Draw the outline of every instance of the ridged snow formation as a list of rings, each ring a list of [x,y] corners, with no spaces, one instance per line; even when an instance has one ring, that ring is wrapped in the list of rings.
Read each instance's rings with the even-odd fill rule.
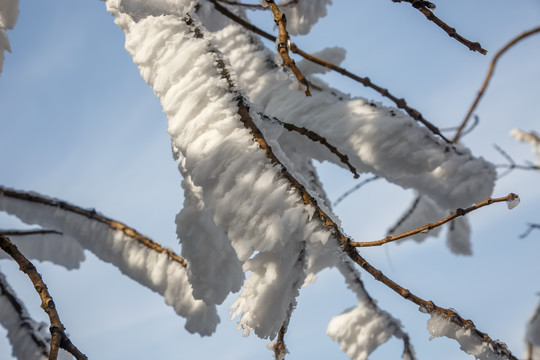
[[[78,242],[68,239],[59,234],[53,233],[48,234],[36,234],[20,236],[14,235],[9,235],[10,239],[27,258],[42,261],[48,261],[61,266],[69,270],[78,269],[81,263],[85,260],[84,249],[80,246]],[[3,250],[0,254],[0,259],[11,258]]]
[[[195,298],[204,300],[208,304],[221,304],[230,292],[237,292],[241,287],[245,278],[242,266],[224,230],[215,224],[210,213],[205,209],[202,197],[202,189],[194,185],[189,175],[180,163],[180,170],[184,177],[182,184],[184,191],[184,207],[176,217],[177,231],[182,247],[182,255],[187,261],[188,278],[193,287],[193,294]]]
[[[37,224],[44,228],[62,232],[66,241],[76,241],[85,249],[90,251],[103,261],[113,264],[123,273],[139,283],[164,296],[165,302],[174,308],[177,314],[187,319],[185,328],[191,332],[196,332],[202,335],[209,335],[213,333],[219,320],[215,306],[208,306],[203,301],[194,299],[185,269],[179,262],[171,260],[166,253],[152,250],[121,231],[112,229],[105,224],[90,219],[85,216],[70,212],[60,208],[5,196],[3,192],[0,192],[0,210],[15,216],[25,223],[30,225]],[[65,251],[60,248],[58,252]]]
[[[460,345],[461,350],[473,356],[479,360],[501,360],[508,359],[508,356],[497,354],[489,343],[484,341],[475,333],[474,329],[461,327],[450,321],[439,314],[433,313],[427,323],[427,328],[430,333],[432,338],[445,336],[456,340]]]
[[[22,303],[16,296],[14,292],[8,284],[4,275],[0,272],[0,323],[7,331],[8,338],[12,348],[12,355],[19,360],[44,360],[48,359],[48,344],[50,341],[50,336],[47,332],[48,326],[44,323],[38,323],[31,319],[27,311]]]
[[[19,12],[19,0],[2,0],[0,3],[0,75],[3,68],[4,55],[4,51],[12,52],[11,51],[10,43],[5,30],[13,29],[17,21]]]
[[[472,247],[470,239],[471,235],[471,229],[469,221],[467,217],[459,217],[454,220],[447,226],[448,228],[447,239],[446,243],[451,252],[457,255],[472,255]]]
[[[291,0],[282,0],[277,4],[281,12],[285,13],[287,21],[287,29],[290,35],[306,35],[319,19],[327,15],[326,6],[331,5],[333,0],[297,0],[296,4],[292,4],[287,6],[279,6],[281,5],[291,3]]]
[[[313,131],[323,136],[349,158],[358,171],[371,172],[403,187],[415,189],[435,200],[441,208],[448,209],[463,207],[482,200],[491,194],[495,178],[495,171],[492,165],[481,159],[474,158],[468,149],[460,146],[447,144],[435,138],[429,130],[420,126],[412,119],[398,110],[371,103],[364,99],[341,94],[337,97],[329,91],[313,91],[313,96],[308,98],[301,92],[289,89],[289,83],[276,80],[275,69],[271,64],[273,54],[243,28],[235,24],[231,24],[216,34],[222,44],[221,50],[228,56],[239,77],[240,85],[254,103],[261,107],[265,114]],[[293,142],[298,144],[297,148],[307,157],[335,162],[342,166],[337,157],[316,143],[292,133],[284,132],[280,143]]]
[[[330,338],[339,343],[341,351],[345,352],[352,360],[364,360],[368,358],[369,354],[386,341],[393,335],[393,325],[390,318],[383,313],[374,313],[369,307],[364,304],[359,305],[346,311],[340,315],[333,318],[330,322],[327,329],[327,333]]]
[[[320,59],[334,64],[339,66],[345,58],[346,54],[346,49],[339,47],[334,47],[330,48],[326,48],[320,51],[311,53],[314,56]],[[296,64],[298,68],[304,76],[315,74],[323,74],[332,71],[328,68],[324,67],[320,65],[307,60],[308,59],[303,59]]]
[[[239,324],[246,334],[253,330],[261,338],[273,338],[282,325],[303,281],[305,274],[299,260],[303,257],[303,243],[310,238],[328,239],[329,234],[327,230],[318,231],[319,221],[313,221],[301,198],[281,174],[281,167],[274,164],[254,140],[254,136],[242,122],[239,112],[245,111],[242,116],[252,118],[260,116],[241,105],[241,95],[234,87],[235,75],[227,70],[227,65],[220,55],[209,35],[194,19],[175,16],[152,17],[137,14],[123,15],[119,9],[108,8],[116,17],[116,23],[126,32],[126,48],[138,66],[141,74],[160,99],[169,120],[169,129],[174,147],[185,160],[183,164],[194,185],[200,187],[205,208],[212,214],[214,222],[226,231],[239,260],[245,262],[243,270],[252,272],[234,306],[235,314],[242,313]],[[275,300],[272,306],[262,306]],[[274,299],[267,298],[270,293]]]

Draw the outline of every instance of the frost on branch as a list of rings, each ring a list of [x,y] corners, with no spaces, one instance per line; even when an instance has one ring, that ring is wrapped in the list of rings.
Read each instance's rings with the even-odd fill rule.
[[[469,150],[459,145],[449,145],[435,138],[429,130],[420,126],[412,119],[398,110],[371,103],[363,98],[353,98],[336,90],[328,91],[313,91],[312,97],[306,99],[303,93],[289,89],[288,84],[275,80],[275,69],[272,65],[273,54],[261,44],[260,40],[239,25],[231,24],[216,34],[222,45],[221,49],[229,58],[238,76],[240,84],[252,101],[262,108],[265,114],[313,131],[324,137],[348,157],[353,166],[359,171],[373,173],[405,188],[412,188],[430,197],[443,209],[453,209],[481,201],[491,194],[496,174],[493,166],[480,158],[474,158]],[[306,157],[311,157],[320,161],[329,161],[344,166],[330,151],[295,133],[284,132],[278,142],[282,144],[289,144]]]
[[[180,262],[174,261],[164,252],[158,252],[142,244],[124,232],[110,228],[107,224],[93,220],[84,215],[68,211],[61,206],[52,206],[58,201],[47,199],[51,204],[41,203],[26,200],[7,195],[8,190],[0,188],[0,210],[15,216],[28,225],[37,224],[45,228],[57,230],[63,234],[63,240],[67,242],[74,241],[85,249],[90,251],[103,261],[113,264],[123,273],[138,282],[163,296],[167,304],[173,307],[178,315],[186,318],[186,329],[191,332],[196,332],[202,335],[209,335],[214,331],[219,320],[215,306],[207,306],[203,301],[195,300],[192,296],[191,286],[188,281],[185,268]],[[64,245],[58,243],[61,247],[55,250],[61,252]]]
[[[319,19],[327,15],[326,6],[332,4],[332,0],[297,0],[296,4],[288,6],[281,6],[280,9],[287,16],[287,29],[290,35],[306,35]],[[279,6],[290,2],[292,0],[282,0],[277,5]]]
[[[5,30],[13,29],[17,21],[19,12],[19,0],[2,0],[0,3],[0,73],[2,72],[4,57],[4,51],[12,52],[11,51],[10,43]]]
[[[16,296],[14,292],[8,284],[4,275],[0,272],[0,323],[7,331],[9,340],[12,347],[12,353],[14,357],[20,360],[43,360],[48,359],[48,344],[50,340],[50,336],[47,332],[47,325],[44,323],[38,323],[31,319],[27,311],[20,300]]]
[[[48,327],[46,323],[34,321],[29,315],[21,300],[17,298],[14,291],[8,284],[4,275],[0,271],[0,325],[6,329],[8,338],[12,348],[12,355],[19,360],[45,360],[49,358],[49,345],[51,340],[51,336]],[[62,349],[60,349],[58,359],[63,360],[73,359],[70,355]]]
[[[202,198],[202,189],[194,185],[189,174],[185,170],[183,165],[184,159],[182,159],[179,168],[184,178],[182,185],[184,189],[184,207],[176,217],[177,233],[182,245],[182,255],[188,262],[187,268],[189,280],[193,287],[193,294],[196,299],[202,299],[208,304],[221,304],[230,292],[238,292],[244,281],[244,273],[242,269],[242,264],[239,260],[224,230],[215,224],[210,213],[205,208]]]
[[[509,358],[508,354],[496,352],[493,346],[489,343],[482,340],[475,332],[474,328],[461,327],[437,313],[432,313],[430,318],[427,323],[427,328],[431,335],[431,339],[444,336],[446,337],[455,339],[460,345],[461,350],[473,356],[479,360],[503,360]]]
[[[251,121],[259,116],[251,110],[234,87],[235,75],[227,70],[227,64],[204,29],[192,17],[180,18],[175,16],[137,17],[137,22],[133,17],[111,8],[116,17],[116,22],[126,33],[126,49],[130,52],[142,75],[160,99],[169,120],[169,130],[174,146],[185,160],[183,164],[194,185],[198,187],[206,210],[212,214],[214,223],[225,230],[240,262],[244,262],[244,271],[252,271],[235,306],[242,314],[239,325],[247,333],[253,329],[259,337],[273,338],[283,323],[305,275],[298,263],[303,251],[301,244],[314,235],[319,221],[311,221],[301,198],[281,174],[281,169],[272,162],[254,140],[254,135],[242,121]],[[260,306],[267,295],[279,293],[272,306]]]
[[[48,234],[35,234],[20,236],[14,235],[10,235],[10,239],[25,256],[30,259],[35,259],[41,261],[49,261],[70,270],[79,268],[81,263],[85,260],[84,249],[80,246],[78,242],[68,240],[60,234],[52,233]],[[0,259],[12,259],[6,254],[0,251]]]
[[[375,313],[364,304],[359,305],[346,311],[340,315],[332,319],[329,324],[327,330],[327,334],[335,341],[339,342],[341,350],[347,354],[352,360],[363,360],[367,359],[369,354],[381,344],[387,341],[393,334],[391,319],[385,316],[384,313]]]

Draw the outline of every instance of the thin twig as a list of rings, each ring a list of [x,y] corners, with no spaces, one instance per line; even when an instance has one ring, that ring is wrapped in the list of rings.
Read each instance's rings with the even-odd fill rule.
[[[298,133],[306,137],[315,142],[319,142],[324,146],[331,152],[337,156],[344,165],[346,165],[353,174],[354,178],[359,178],[359,174],[355,167],[351,164],[347,155],[341,152],[334,146],[329,143],[326,138],[313,131],[310,130],[304,127],[299,127],[293,124],[284,122],[274,117],[271,119],[267,116],[261,113],[260,112],[261,117],[266,120],[277,123],[287,130],[289,131]]]
[[[474,110],[475,110],[487,87],[492,76],[494,72],[496,64],[501,55],[503,54],[514,45],[523,39],[536,33],[540,32],[540,26],[528,31],[527,31],[516,37],[509,42],[498,51],[492,60],[487,74],[483,84],[468,112],[455,135],[452,141],[455,143],[461,138],[461,134]]]
[[[474,118],[474,122],[466,129],[463,130],[461,136],[462,137],[472,132],[478,125],[480,120],[478,115],[474,115],[473,118]],[[458,130],[459,126],[455,126],[453,127],[439,129],[442,131],[440,132],[453,132]]]
[[[430,9],[435,7],[434,4],[427,1],[417,0],[391,0],[398,3],[402,2],[406,2],[410,3],[413,7],[419,10],[426,18],[434,23],[447,33],[451,37],[455,39],[467,47],[472,51],[476,51],[482,53],[480,54],[487,55],[487,50],[483,49],[480,43],[476,42],[472,42],[457,33],[456,29],[450,26],[436,16]]]
[[[325,61],[305,52],[299,48],[294,43],[290,43],[289,47],[292,52],[297,54],[312,62],[335,71],[360,83],[364,86],[373,89],[381,95],[391,100],[399,108],[405,111],[408,115],[428,128],[432,132],[442,138],[446,143],[451,143],[441,132],[437,127],[425,119],[419,111],[407,105],[406,99],[398,98],[390,93],[389,90],[375,84],[367,77],[362,77],[354,74],[347,70],[329,62]],[[270,41],[276,42],[276,37],[259,28],[233,13],[218,3],[217,0],[210,0],[218,11],[231,19],[240,25]]]
[[[378,176],[371,176],[373,177],[368,178],[357,184],[352,188],[348,190],[339,197],[332,205],[336,206],[347,197],[366,184],[373,181],[380,179],[380,177]]]
[[[120,231],[147,247],[155,251],[166,254],[172,260],[178,262],[185,268],[187,264],[185,260],[170,249],[166,248],[155,242],[149,238],[144,236],[132,228],[118,221],[106,217],[98,213],[94,210],[87,210],[60,200],[46,198],[33,193],[32,194],[24,192],[8,189],[0,186],[0,195],[59,208],[88,218],[104,224],[112,229]]]
[[[524,170],[540,170],[540,166],[532,164],[526,165],[516,164],[512,157],[506,152],[501,148],[494,143],[494,147],[508,162],[508,164],[498,164],[494,166],[497,168],[506,168],[507,170],[498,176],[499,179],[505,176],[511,172],[515,169]]]
[[[527,225],[528,227],[526,231],[522,234],[518,237],[522,239],[527,237],[532,231],[536,229],[540,230],[540,224],[538,224],[528,223]]]
[[[306,87],[305,92],[306,96],[311,96],[309,88],[309,84],[307,80],[297,67],[293,59],[289,55],[290,41],[288,32],[286,28],[286,18],[285,14],[281,12],[273,0],[266,0],[273,14],[275,23],[277,24],[279,31],[279,35],[277,44],[277,49],[283,61],[282,65],[286,68],[290,69],[296,77],[299,82]]]
[[[419,196],[416,196],[412,203],[410,207],[394,225],[388,230],[387,234],[391,234],[395,232],[397,228],[413,214],[417,207],[421,199],[422,195],[417,195]]]
[[[30,230],[1,230],[0,228],[0,233],[1,235],[10,236],[23,236],[36,235],[43,234],[41,235],[53,234],[57,234],[62,235],[62,233],[58,231],[54,230],[46,230],[42,229]]]
[[[65,328],[61,322],[53,300],[41,276],[37,271],[35,267],[17,248],[10,240],[7,236],[0,235],[0,248],[12,257],[18,264],[20,268],[31,280],[42,301],[42,307],[49,317],[50,321],[51,343],[50,347],[49,360],[56,360],[58,355],[58,349],[62,348],[71,353],[77,359],[87,359],[87,357],[75,347],[64,332]]]
[[[433,229],[451,221],[458,217],[463,216],[468,213],[494,203],[501,202],[509,202],[520,198],[515,194],[512,193],[504,197],[496,198],[488,198],[485,200],[468,208],[464,209],[459,208],[451,215],[437,222],[425,225],[419,228],[393,236],[388,236],[385,238],[377,241],[365,242],[350,242],[349,244],[354,247],[365,247],[378,246],[404,238],[420,233],[426,233]]]

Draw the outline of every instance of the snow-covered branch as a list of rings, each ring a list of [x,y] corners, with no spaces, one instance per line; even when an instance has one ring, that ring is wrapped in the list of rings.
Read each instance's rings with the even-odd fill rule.
[[[21,269],[29,278],[32,282],[41,299],[41,306],[50,318],[50,327],[51,339],[49,357],[50,360],[57,360],[59,349],[62,348],[69,352],[78,360],[86,360],[87,358],[70,340],[68,336],[64,333],[65,328],[61,321],[53,300],[41,276],[37,271],[33,264],[28,260],[6,236],[0,234],[0,248],[9,255],[17,262]]]

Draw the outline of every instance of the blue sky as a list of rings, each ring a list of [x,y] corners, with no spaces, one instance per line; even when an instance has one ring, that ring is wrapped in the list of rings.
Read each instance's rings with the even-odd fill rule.
[[[22,190],[31,190],[100,211],[179,251],[173,219],[182,206],[181,178],[172,159],[166,119],[157,100],[123,47],[123,36],[102,2],[57,0],[48,2],[22,1],[19,20],[14,30],[8,32],[13,54],[7,54],[0,80],[0,184]],[[479,88],[493,54],[513,36],[540,24],[540,3],[536,0],[512,2],[497,0],[457,0],[438,4],[436,13],[466,37],[480,42],[489,52],[487,56],[474,53],[452,39],[408,5],[384,1],[335,1],[327,17],[321,20],[309,35],[292,39],[307,52],[338,45],[348,49],[343,66],[390,89],[424,114],[427,119],[442,128],[459,124]],[[497,182],[494,197],[518,192],[523,202],[511,212],[503,205],[495,205],[470,215],[473,226],[473,257],[455,257],[446,249],[443,237],[418,244],[411,242],[363,251],[364,256],[397,282],[440,305],[457,309],[465,318],[473,318],[479,329],[506,342],[519,358],[524,354],[523,327],[538,301],[540,270],[538,263],[540,231],[518,240],[528,222],[539,222],[540,186],[538,173],[516,171]],[[227,310],[235,296],[230,297],[221,309],[222,322],[213,338],[204,338],[186,333],[183,320],[164,304],[162,298],[121,275],[116,269],[88,254],[80,270],[68,271],[48,263],[37,263],[54,297],[62,319],[73,342],[93,359],[208,359],[238,359],[271,358],[271,352],[253,335],[245,340],[228,319]],[[492,147],[495,142],[513,156],[517,163],[534,159],[527,145],[517,143],[507,135],[512,128],[540,130],[537,106],[540,90],[540,34],[519,44],[501,59],[494,78],[477,112],[481,120],[478,128],[463,140],[478,155],[499,164],[505,161]],[[346,359],[337,346],[324,333],[329,319],[356,303],[336,271],[326,271],[315,285],[304,288],[290,325],[287,342],[292,359]],[[336,207],[346,232],[358,240],[379,240],[413,197],[413,193],[381,181],[368,185]],[[467,358],[453,341],[441,339],[430,340],[426,328],[427,315],[364,275],[367,288],[383,308],[402,320],[420,359],[448,359]],[[12,263],[1,260],[0,265],[35,319],[47,321],[30,284]],[[319,168],[331,200],[355,184],[350,174],[325,163]],[[375,93],[334,73],[325,77],[334,87],[349,93],[383,102]],[[397,358],[402,346],[395,339],[374,354],[373,359]],[[253,18],[262,27],[273,30],[270,14],[260,12]],[[0,358],[9,358],[10,349],[0,328]],[[0,214],[0,229],[18,225],[14,219]]]

